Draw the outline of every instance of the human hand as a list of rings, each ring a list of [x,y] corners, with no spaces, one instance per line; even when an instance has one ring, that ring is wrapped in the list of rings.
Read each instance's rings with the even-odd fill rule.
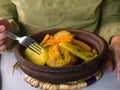
[[[5,19],[1,19],[0,22],[0,53],[3,53],[4,52],[6,48],[10,46],[13,40],[9,38],[5,35],[2,33],[7,30],[8,31],[12,32],[13,29],[11,24]]]
[[[113,71],[114,67],[113,61],[114,62],[115,60],[116,72],[116,76],[118,81],[120,81],[120,35],[116,36],[114,36],[111,41],[111,44],[110,44],[108,56],[106,62],[106,66],[108,67],[108,71],[111,71],[109,72]]]

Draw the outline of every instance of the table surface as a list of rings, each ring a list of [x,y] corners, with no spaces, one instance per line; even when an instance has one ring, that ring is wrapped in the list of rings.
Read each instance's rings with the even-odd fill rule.
[[[9,53],[11,52],[4,54],[1,56],[1,60],[0,64],[1,68],[0,67],[1,71],[2,81],[1,85],[2,83],[2,89],[0,90],[40,90],[39,86],[38,88],[33,87],[24,80],[24,74],[21,69],[15,70],[13,74],[13,66],[16,62],[16,57],[15,59],[14,53]],[[116,80],[116,75],[115,71],[113,72],[108,72],[106,69],[105,72],[100,80],[99,80],[93,84],[85,88],[79,89],[82,90],[120,90],[120,82]]]

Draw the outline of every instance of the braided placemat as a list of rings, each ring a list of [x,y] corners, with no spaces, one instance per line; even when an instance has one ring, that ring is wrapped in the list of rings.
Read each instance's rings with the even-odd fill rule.
[[[40,89],[45,90],[65,90],[78,89],[86,87],[94,83],[99,80],[102,76],[103,72],[103,70],[100,70],[96,72],[96,73],[85,79],[72,82],[62,83],[58,84],[54,83],[44,82],[36,79],[26,74],[24,76],[25,81],[29,83],[31,86],[36,87],[40,87]]]

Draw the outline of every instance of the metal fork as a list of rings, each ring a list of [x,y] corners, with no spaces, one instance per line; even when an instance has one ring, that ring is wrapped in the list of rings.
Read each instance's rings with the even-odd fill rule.
[[[40,55],[42,50],[44,49],[38,42],[28,36],[19,37],[16,35],[8,31],[5,31],[4,34],[10,38],[14,40],[16,40],[22,45],[30,49],[36,53]]]

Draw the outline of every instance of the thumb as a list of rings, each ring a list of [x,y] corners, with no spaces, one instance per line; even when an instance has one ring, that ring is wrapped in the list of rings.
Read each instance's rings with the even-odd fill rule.
[[[117,80],[119,80],[120,82],[120,49],[118,49],[115,51],[115,55],[116,67],[116,74]]]
[[[1,19],[0,22],[0,31],[8,30],[11,31],[13,30],[13,26],[11,25],[7,19]]]
[[[0,25],[0,32],[4,31],[6,28],[4,25]]]

